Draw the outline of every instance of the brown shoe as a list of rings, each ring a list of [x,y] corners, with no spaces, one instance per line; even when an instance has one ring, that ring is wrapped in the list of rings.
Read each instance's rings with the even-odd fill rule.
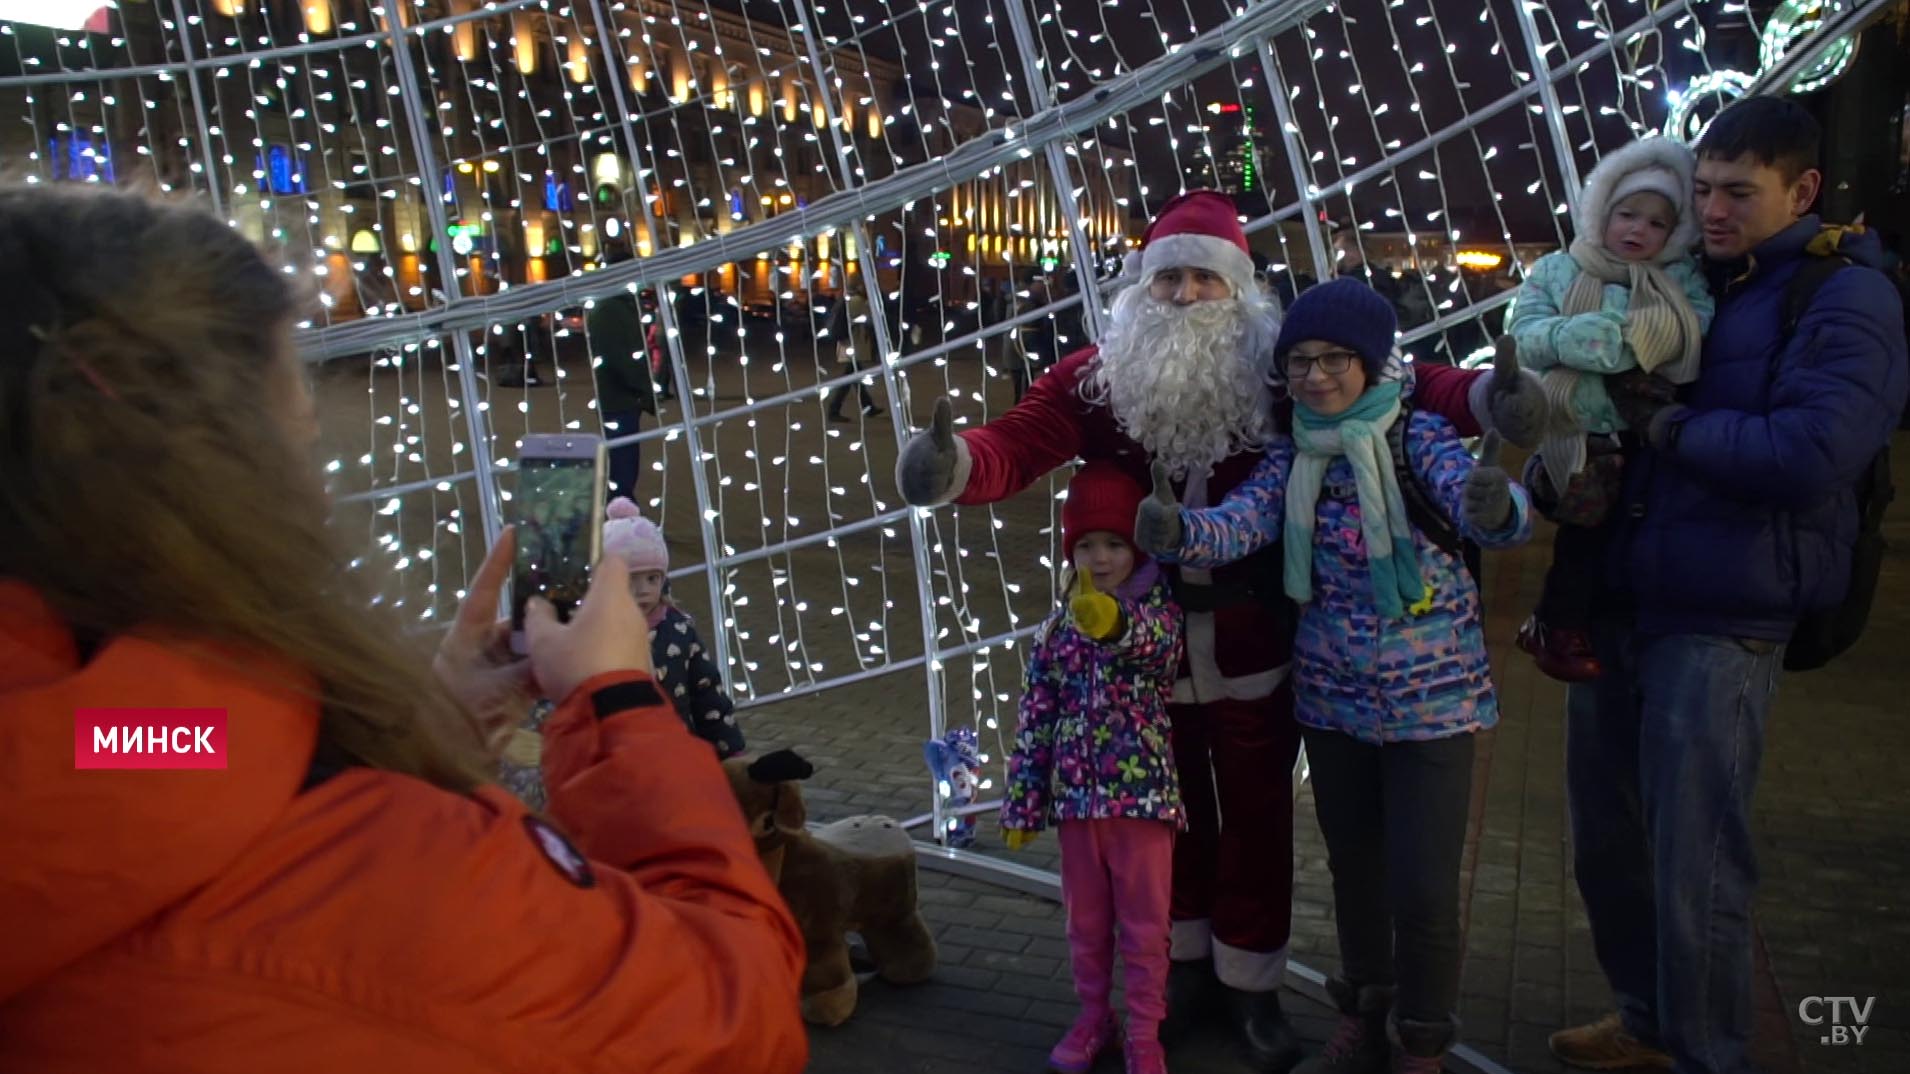
[[[1616,1013],[1610,1013],[1591,1024],[1554,1032],[1548,1040],[1550,1050],[1557,1059],[1570,1066],[1597,1071],[1638,1070],[1672,1070],[1675,1063],[1669,1054],[1642,1043],[1626,1029]]]

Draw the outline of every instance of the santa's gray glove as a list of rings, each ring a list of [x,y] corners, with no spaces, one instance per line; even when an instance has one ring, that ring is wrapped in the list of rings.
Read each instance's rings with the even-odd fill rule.
[[[1536,448],[1545,435],[1548,419],[1548,404],[1539,378],[1519,368],[1516,341],[1509,335],[1503,335],[1496,341],[1493,368],[1486,389],[1486,400],[1491,429],[1496,429],[1505,440],[1527,450]]]
[[[1462,509],[1467,523],[1481,533],[1497,533],[1507,529],[1512,520],[1513,506],[1509,475],[1499,465],[1502,446],[1500,434],[1496,431],[1488,431],[1485,435],[1476,465],[1466,479],[1462,499]]]
[[[899,454],[896,469],[896,479],[901,496],[911,506],[931,506],[945,502],[960,491],[954,487],[960,453],[952,428],[952,407],[946,396],[936,402],[930,427],[912,437]]]
[[[1152,468],[1153,490],[1150,496],[1143,499],[1138,507],[1134,530],[1135,544],[1153,556],[1178,553],[1182,539],[1181,507],[1173,492],[1170,473],[1164,464],[1155,461]]]

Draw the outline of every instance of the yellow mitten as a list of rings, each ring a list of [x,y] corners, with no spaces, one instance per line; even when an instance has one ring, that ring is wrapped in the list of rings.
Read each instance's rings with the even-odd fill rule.
[[[1077,629],[1084,635],[1095,640],[1106,640],[1113,636],[1119,626],[1121,617],[1118,602],[1113,598],[1096,590],[1089,572],[1077,569],[1075,586],[1070,599],[1070,614]]]
[[[1030,845],[1037,839],[1039,832],[1035,831],[1016,829],[1009,829],[1004,831],[1004,839],[1007,846],[1011,851],[1019,851]]]

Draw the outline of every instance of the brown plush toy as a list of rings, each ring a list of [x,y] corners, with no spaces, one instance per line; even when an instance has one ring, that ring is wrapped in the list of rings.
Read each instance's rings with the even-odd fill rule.
[[[798,781],[813,775],[813,766],[789,749],[752,759],[737,756],[723,763],[764,862],[797,921],[807,948],[808,963],[802,984],[801,1014],[810,1023],[835,1027],[849,1018],[856,1006],[858,985],[844,934],[852,931],[861,935],[882,979],[897,984],[916,984],[929,978],[937,961],[934,940],[918,909],[916,868],[912,840],[893,819],[877,816],[852,817],[809,831]]]

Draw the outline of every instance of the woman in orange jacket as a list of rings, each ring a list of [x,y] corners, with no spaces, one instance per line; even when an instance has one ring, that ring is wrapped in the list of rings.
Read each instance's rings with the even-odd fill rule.
[[[492,549],[435,661],[413,655],[393,616],[380,611],[326,526],[327,500],[309,456],[317,430],[290,334],[300,303],[286,276],[222,222],[195,210],[107,190],[0,189],[0,591],[0,990],[0,1070],[64,1071],[751,1072],[800,1071],[807,1056],[798,1010],[802,941],[764,870],[713,754],[687,731],[652,682],[643,622],[616,561],[601,564],[587,599],[568,625],[532,604],[529,660],[511,660],[496,605],[511,559],[510,531]],[[80,709],[223,709],[226,767],[206,770],[81,770]],[[485,782],[498,744],[531,688],[562,701],[544,731],[550,821]]]

